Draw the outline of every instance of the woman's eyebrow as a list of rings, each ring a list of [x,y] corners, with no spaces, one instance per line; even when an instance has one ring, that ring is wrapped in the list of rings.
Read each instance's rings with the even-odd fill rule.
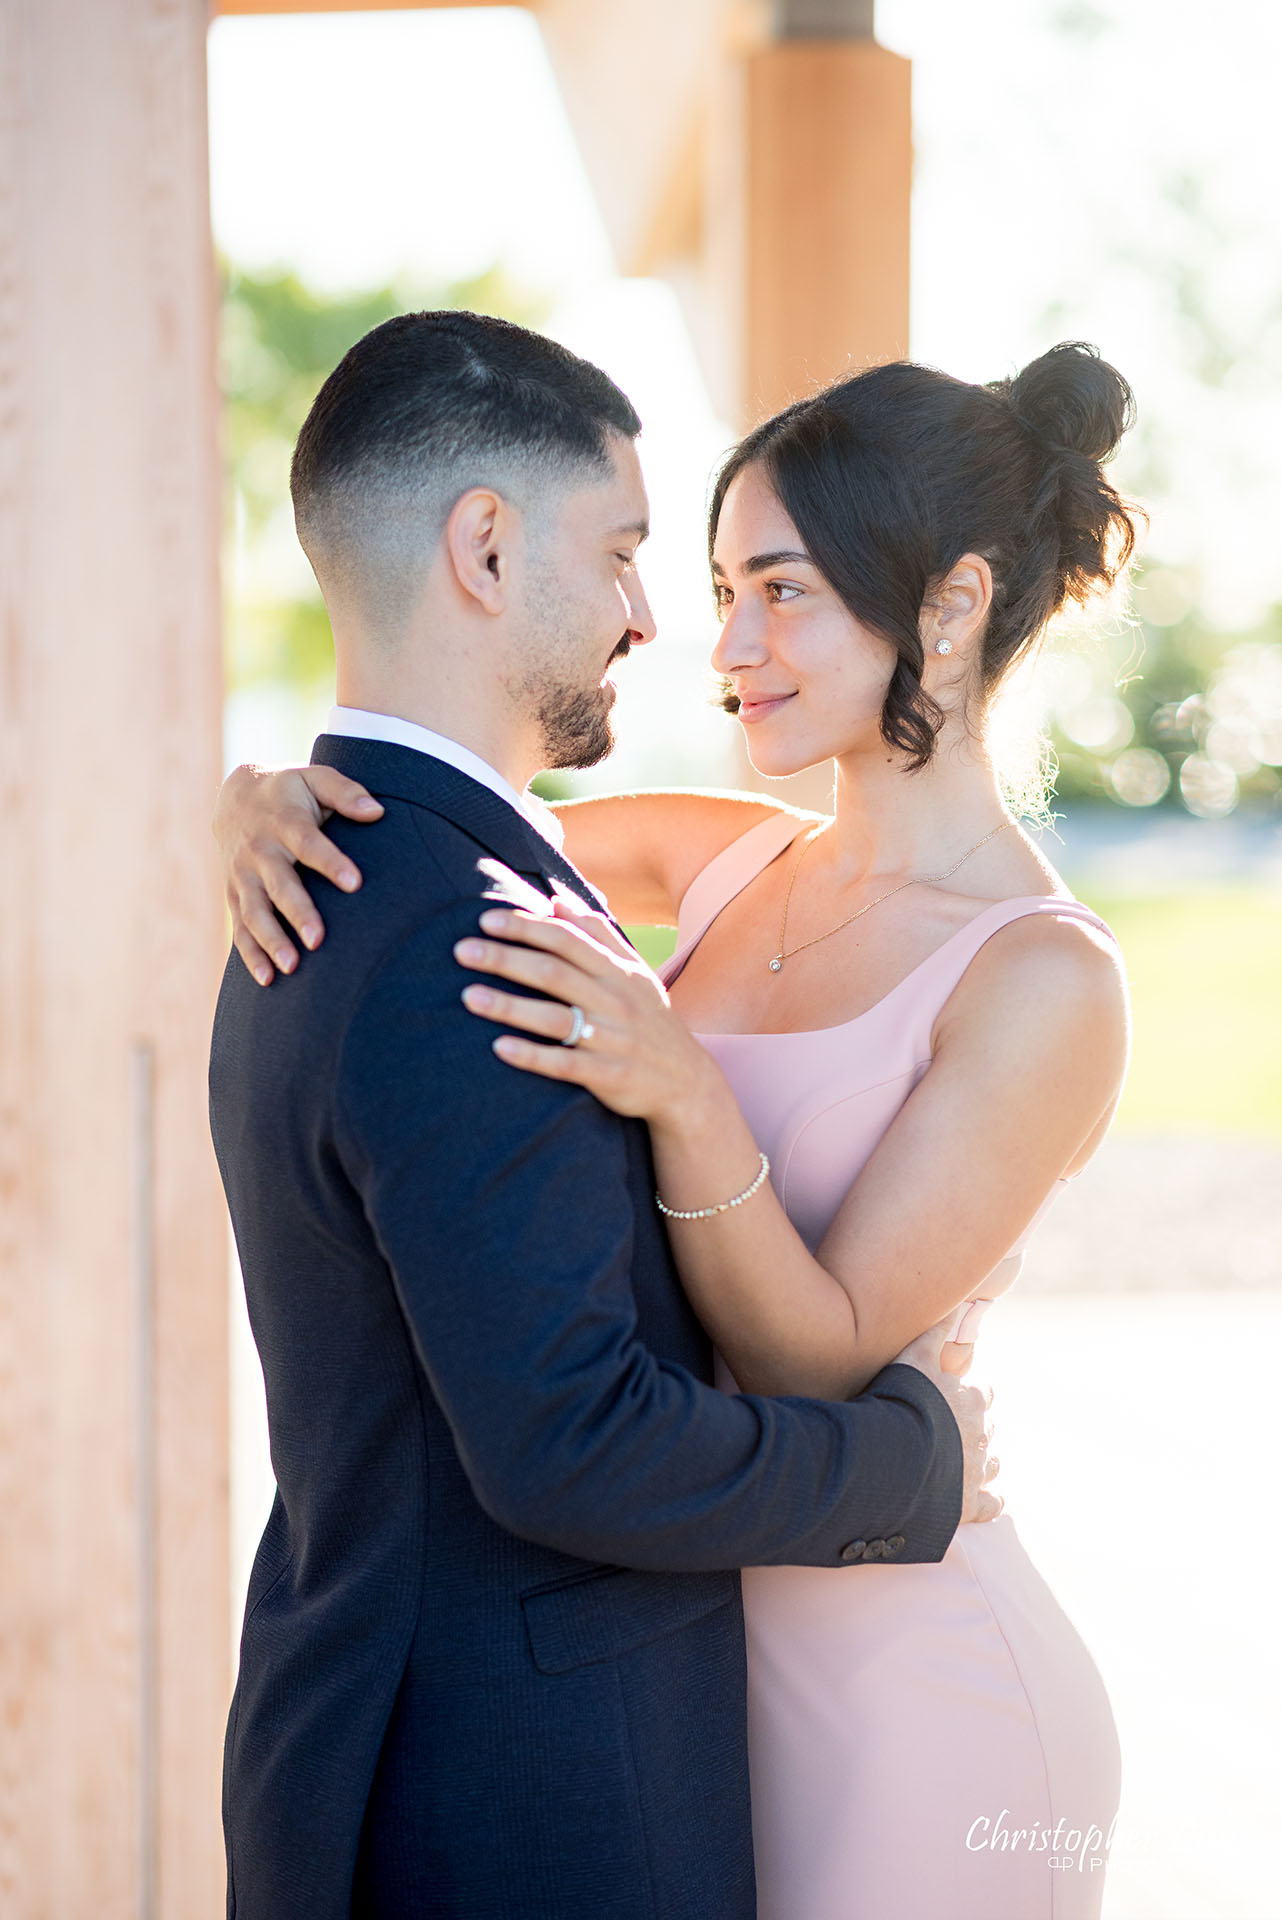
[[[744,563],[743,572],[747,575],[754,575],[781,564],[814,564],[810,556],[801,550],[775,550],[752,556]],[[712,572],[724,578],[728,577],[719,562],[713,558],[711,565]]]

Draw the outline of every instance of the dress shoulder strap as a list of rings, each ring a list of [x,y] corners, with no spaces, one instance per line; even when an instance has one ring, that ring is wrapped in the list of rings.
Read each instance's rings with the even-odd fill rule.
[[[763,820],[725,847],[694,878],[683,897],[678,910],[677,949],[662,973],[665,981],[674,979],[698,942],[724,908],[813,822],[789,813],[780,813]]]
[[[908,1063],[925,1063],[931,1058],[931,1040],[936,1020],[979,951],[1001,929],[1019,920],[1035,917],[1072,921],[1093,926],[1115,939],[1105,922],[1072,896],[1020,896],[989,904],[900,981],[864,1018],[891,1024]]]
[[[1116,941],[1112,929],[1093,911],[1069,895],[1041,895],[1010,898],[988,906],[935,951],[908,977],[926,1003],[940,1009],[982,947],[1000,930],[1018,920],[1036,917],[1069,921],[1092,926]]]

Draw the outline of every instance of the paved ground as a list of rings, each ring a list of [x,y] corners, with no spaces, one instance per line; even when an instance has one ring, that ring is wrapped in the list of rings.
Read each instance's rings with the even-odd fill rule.
[[[1082,1175],[1067,1187],[1037,1232],[1018,1285],[1027,1292],[1167,1290],[1282,1287],[1282,1143],[1245,1139],[1140,1138],[1116,1135],[1108,1140]]]
[[[1092,1649],[1112,1694],[1124,1752],[1124,1796],[1109,1878],[1104,1920],[1280,1920],[1282,1905],[1275,1837],[1282,1778],[1278,1730],[1282,1723],[1282,1662],[1277,1624],[1282,1561],[1276,1476],[1278,1355],[1282,1345],[1282,1290],[1038,1294],[1017,1291],[990,1311],[981,1333],[973,1376],[992,1380],[1001,1489],[1025,1543]]]

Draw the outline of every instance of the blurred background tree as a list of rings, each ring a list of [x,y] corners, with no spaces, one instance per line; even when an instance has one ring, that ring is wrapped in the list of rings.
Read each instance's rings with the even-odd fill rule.
[[[1221,819],[1237,811],[1256,820],[1282,817],[1282,604],[1257,611],[1277,590],[1262,508],[1276,490],[1275,470],[1262,456],[1261,424],[1277,413],[1282,395],[1282,272],[1235,186],[1239,182],[1185,156],[1157,161],[1148,192],[1120,191],[1115,179],[1079,210],[1093,258],[1058,263],[1059,289],[1041,304],[1034,331],[1046,341],[1073,335],[1096,339],[1101,289],[1122,329],[1128,315],[1150,350],[1148,364],[1123,343],[1117,358],[1136,378],[1138,418],[1117,462],[1118,483],[1150,511],[1154,522],[1133,581],[1133,623],[1122,623],[1096,647],[1054,646],[1044,674],[1042,712],[1058,760],[1057,798]],[[1058,113],[1077,113],[1081,100],[1073,85],[1106,85],[1108,51],[1118,12],[1073,0],[1051,14],[1052,44],[1067,65]]]
[[[1282,606],[1245,634],[1225,634],[1193,598],[1186,573],[1154,564],[1138,571],[1134,592],[1134,616],[1088,646],[1061,642],[1050,647],[1037,675],[1040,703],[1057,762],[1056,798],[1066,802],[1091,802],[1133,809],[1175,808],[1205,819],[1222,818],[1238,809],[1258,817],[1277,816],[1282,804]]]

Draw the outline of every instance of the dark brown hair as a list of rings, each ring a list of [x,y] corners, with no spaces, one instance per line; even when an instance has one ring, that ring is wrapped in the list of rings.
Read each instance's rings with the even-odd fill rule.
[[[993,600],[982,649],[982,687],[991,693],[1056,612],[1113,583],[1131,559],[1136,539],[1135,513],[1101,472],[1135,415],[1132,391],[1120,374],[1085,343],[1066,341],[1035,360],[1014,378],[976,386],[908,361],[884,365],[835,383],[757,426],[731,453],[718,474],[710,508],[710,553],[729,486],[748,466],[760,465],[816,566],[856,618],[895,647],[898,657],[880,720],[884,739],[907,754],[914,770],[929,763],[945,715],[922,687],[923,653],[919,624],[922,606],[965,552],[982,555],[993,569]],[[737,711],[732,693],[722,703]]]
[[[384,617],[404,619],[447,514],[458,497],[473,485],[501,483],[545,504],[559,483],[609,474],[609,432],[635,438],[641,423],[630,403],[604,372],[549,338],[498,318],[462,309],[402,314],[379,325],[358,341],[324,382],[299,434],[292,461],[291,484],[298,535],[314,566],[365,580],[379,595]]]

